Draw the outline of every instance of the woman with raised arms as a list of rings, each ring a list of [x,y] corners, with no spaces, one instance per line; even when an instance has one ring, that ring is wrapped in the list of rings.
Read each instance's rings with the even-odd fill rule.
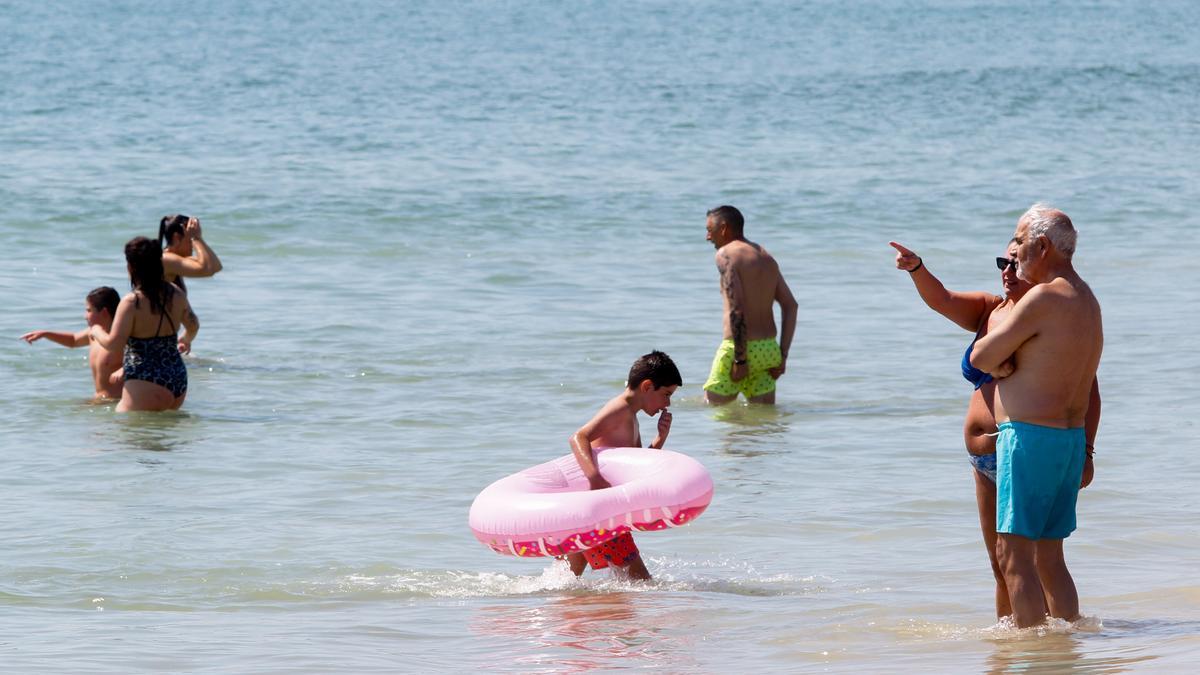
[[[162,256],[162,264],[166,281],[176,284],[185,294],[187,290],[183,277],[211,277],[223,269],[219,258],[203,239],[199,219],[183,215],[168,215],[161,219],[158,239],[163,251]]]

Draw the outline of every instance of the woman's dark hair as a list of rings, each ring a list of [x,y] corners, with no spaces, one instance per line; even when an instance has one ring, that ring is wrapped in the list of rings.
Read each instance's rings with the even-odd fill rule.
[[[104,286],[92,290],[86,297],[86,301],[94,308],[98,310],[108,310],[111,317],[114,316],[120,300],[119,295],[116,290],[111,287]]]
[[[163,249],[167,248],[176,234],[184,234],[189,217],[181,214],[172,214],[162,218],[160,222],[160,227],[158,239],[160,247]]]
[[[171,298],[174,291],[170,284],[165,281],[162,260],[162,248],[158,242],[139,236],[126,243],[124,251],[129,270],[131,285],[135,291],[139,291],[148,298],[152,310],[157,313],[166,313],[166,304]]]
[[[682,386],[681,376],[676,366],[669,356],[660,351],[654,351],[641,357],[633,364],[627,379],[627,386],[631,389],[636,389],[643,381],[650,379],[655,389],[673,385]]]

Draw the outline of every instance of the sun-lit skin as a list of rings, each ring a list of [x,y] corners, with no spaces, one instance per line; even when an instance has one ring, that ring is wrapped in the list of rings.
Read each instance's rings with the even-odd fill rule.
[[[585,424],[570,437],[569,442],[572,452],[591,490],[600,490],[613,487],[600,472],[596,453],[597,449],[617,447],[642,447],[642,441],[638,416],[639,412],[658,417],[656,437],[648,446],[655,449],[662,449],[670,432],[672,416],[668,409],[673,395],[678,389],[678,384],[657,386],[649,376],[639,380],[632,369],[630,377],[637,385],[629,385],[619,394],[610,400]],[[651,575],[638,555],[619,573],[633,579],[649,580]],[[572,572],[578,576],[582,574],[587,565],[586,555],[573,552],[566,557]],[[666,355],[656,352],[646,357],[657,355],[662,357],[674,373],[673,380],[678,381],[678,371]]]
[[[168,281],[178,283],[182,290],[187,291],[186,284],[179,281],[180,277],[211,277],[223,269],[220,259],[204,239],[199,219],[190,217],[182,233],[175,233],[165,245],[162,258],[164,271],[164,278]]]
[[[88,362],[93,379],[94,399],[100,401],[120,398],[122,389],[122,380],[121,373],[123,352],[118,349],[109,349],[102,346],[91,337],[91,329],[97,326],[106,330],[112,325],[113,317],[107,309],[98,308],[86,300],[84,316],[87,328],[77,332],[71,332],[40,330],[24,334],[20,338],[31,344],[43,338],[68,348],[89,347]]]
[[[1099,421],[1100,403],[1098,383],[1095,377],[1103,346],[1103,331],[1099,302],[1071,265],[1076,233],[1068,217],[1059,210],[1037,204],[1018,220],[1014,238],[1019,277],[1036,284],[1020,301],[1008,319],[977,341],[970,358],[972,365],[991,374],[998,380],[995,407],[996,419],[1067,431],[1081,428],[1086,447],[1092,446]],[[1007,584],[1015,623],[1022,628],[1044,623],[1048,608],[1050,616],[1073,621],[1078,615],[1078,594],[1063,555],[1063,539],[1015,529],[998,533],[997,558]],[[1089,457],[1085,458],[1081,483],[1090,481]],[[1036,219],[1044,235],[1032,236],[1030,218]],[[1061,242],[1065,249],[1056,248],[1054,241]],[[1036,506],[1025,507],[1036,513]]]
[[[897,252],[895,264],[898,269],[906,271],[921,297],[928,306],[966,331],[981,336],[1006,319],[1015,305],[1032,286],[1018,279],[1014,265],[1006,265],[999,273],[1004,293],[1003,297],[982,291],[968,292],[947,290],[915,252],[896,242],[889,243]],[[992,479],[972,470],[980,528],[995,582],[994,601],[998,619],[1012,613],[1004,578],[998,566],[995,550],[996,535],[995,523],[996,486]],[[976,389],[970,397],[963,427],[965,445],[970,455],[983,456],[995,454],[994,432],[997,428],[994,410],[995,382],[988,382]],[[1002,259],[1013,260],[1017,251],[1016,242],[1009,242]]]
[[[743,230],[727,222],[714,213],[706,216],[706,238],[716,249],[715,259],[723,303],[723,339],[733,342],[733,361],[727,376],[735,383],[744,380],[751,372],[746,358],[748,342],[768,339],[777,340],[781,359],[779,365],[766,369],[771,378],[776,381],[784,375],[795,328],[798,305],[775,260],[765,248],[745,238]],[[729,395],[706,389],[705,401],[714,405],[724,405],[736,399],[738,394]],[[770,391],[749,399],[753,403],[774,404],[776,392]],[[774,304],[779,304],[782,328],[775,326]]]

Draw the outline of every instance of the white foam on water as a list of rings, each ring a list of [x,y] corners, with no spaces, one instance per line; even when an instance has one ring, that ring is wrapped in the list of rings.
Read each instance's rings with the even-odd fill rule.
[[[978,631],[979,636],[990,639],[1003,640],[1025,639],[1043,637],[1050,635],[1067,635],[1077,633],[1099,633],[1104,628],[1103,620],[1098,616],[1088,616],[1084,615],[1074,622],[1048,616],[1046,623],[1026,628],[1017,628],[1011,616],[1002,617],[996,624]]]
[[[517,575],[499,572],[455,570],[410,570],[393,573],[370,574],[361,572],[342,575],[331,583],[314,583],[310,590],[313,594],[329,596],[346,595],[359,599],[376,594],[381,598],[394,598],[398,595],[416,598],[497,598],[575,593],[639,593],[656,592],[687,593],[719,593],[746,596],[782,596],[819,594],[828,590],[836,581],[823,576],[761,573],[750,563],[724,558],[697,561],[665,557],[646,558],[653,578],[647,582],[625,579],[608,570],[588,570],[580,577],[574,576],[565,561],[552,560],[535,575]]]

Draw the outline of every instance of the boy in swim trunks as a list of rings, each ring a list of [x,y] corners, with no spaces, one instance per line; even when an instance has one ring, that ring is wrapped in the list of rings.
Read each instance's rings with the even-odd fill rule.
[[[649,447],[661,450],[670,430],[672,418],[668,409],[671,396],[682,383],[678,368],[665,353],[654,351],[639,358],[631,368],[624,391],[609,401],[591,420],[571,436],[570,445],[578,463],[593,490],[612,487],[598,471],[597,452],[610,447],[642,447],[638,415],[639,411],[651,416],[658,414],[657,435]],[[583,552],[566,555],[573,573],[580,577],[588,564],[594,569],[613,568],[618,575],[637,580],[650,580],[650,576],[629,531],[605,543]]]
[[[44,330],[33,331],[20,337],[30,344],[44,338],[68,348],[74,348],[89,345],[88,360],[94,382],[95,400],[120,399],[122,390],[122,350],[106,350],[91,336],[91,327],[96,324],[110,331],[120,296],[114,289],[106,286],[94,289],[85,298],[85,317],[88,327],[76,333]]]

